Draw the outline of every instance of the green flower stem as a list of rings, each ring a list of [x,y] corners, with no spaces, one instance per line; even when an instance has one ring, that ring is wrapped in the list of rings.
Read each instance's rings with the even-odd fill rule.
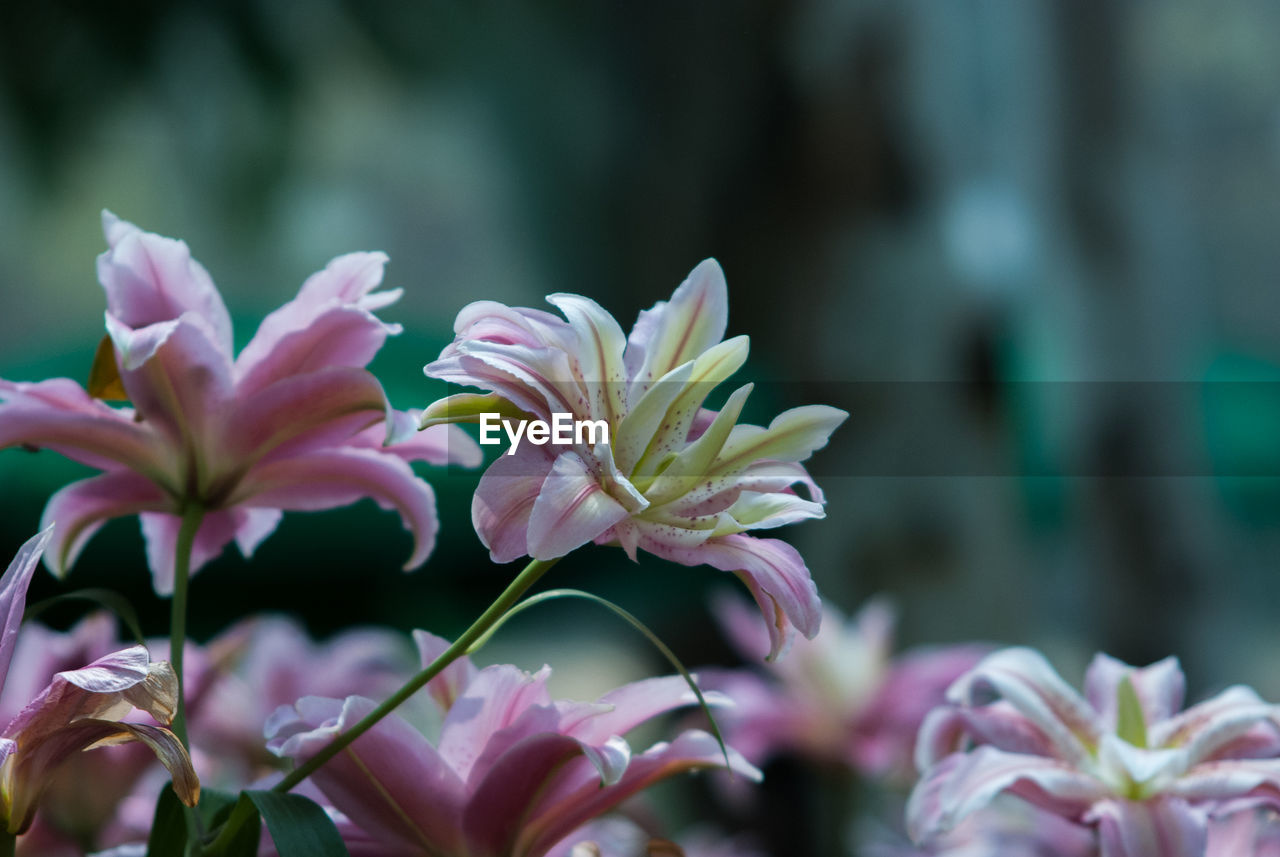
[[[474,623],[442,654],[390,697],[380,704],[348,730],[342,733],[315,755],[289,773],[273,790],[279,792],[287,792],[343,750],[464,654],[512,607],[516,604],[524,593],[559,560],[532,560]]]
[[[171,727],[185,748],[190,749],[186,727],[184,677],[183,664],[186,636],[187,602],[190,563],[194,541],[204,516],[204,509],[198,504],[191,504],[184,510],[176,544],[170,630],[170,661],[177,678],[178,686],[177,708]]]
[[[16,850],[16,844],[17,836],[0,829],[0,857],[14,857]]]

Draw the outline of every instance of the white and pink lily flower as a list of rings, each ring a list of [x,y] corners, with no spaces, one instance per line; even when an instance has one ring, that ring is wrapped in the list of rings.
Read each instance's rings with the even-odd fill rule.
[[[712,736],[692,729],[634,756],[624,736],[635,727],[673,708],[692,704],[697,700],[682,678],[675,676],[639,681],[610,692],[594,703],[552,701],[547,688],[549,667],[532,674],[506,664],[478,670],[464,657],[427,684],[428,693],[440,705],[444,719],[436,743],[394,713],[388,716],[309,777],[343,821],[338,828],[355,853],[407,857],[541,857],[578,828],[656,782],[690,770],[725,767],[725,754]],[[373,709],[373,701],[352,695],[344,700],[309,696],[278,710],[267,724],[268,747],[280,756],[303,762]],[[424,665],[433,661],[449,644],[420,630],[416,635]],[[729,764],[738,774],[755,779],[760,773],[730,748]],[[723,703],[714,693],[709,701]]]
[[[917,745],[917,762],[923,776],[908,802],[908,829],[919,842],[946,831],[1002,794],[1010,794],[1070,820],[1087,824],[1097,832],[1103,857],[1204,857],[1209,819],[1276,797],[1280,786],[1280,708],[1263,701],[1252,689],[1238,685],[1183,711],[1184,677],[1175,657],[1139,669],[1099,654],[1087,672],[1083,697],[1064,682],[1041,654],[1031,649],[1015,648],[994,652],[948,689],[948,703],[926,717]]]
[[[200,788],[186,751],[174,735],[163,726],[120,721],[134,709],[150,715],[160,724],[169,724],[177,702],[177,679],[167,662],[151,662],[145,647],[139,645],[108,654],[79,669],[64,670],[44,679],[48,683],[0,730],[0,822],[9,834],[23,833],[32,822],[38,802],[60,764],[83,750],[137,741],[149,748],[170,772],[175,791],[185,804],[195,806]],[[46,530],[23,545],[0,582],[0,686],[5,684],[15,649],[28,585],[52,533]]]
[[[627,337],[614,318],[590,298],[556,293],[547,300],[565,315],[480,301],[463,308],[455,323],[456,338],[425,371],[431,377],[487,390],[488,395],[458,394],[432,404],[424,413],[423,426],[478,420],[487,413],[551,424],[562,414],[574,425],[606,424],[608,443],[600,433],[574,430],[570,444],[518,444],[492,464],[481,479],[471,507],[474,527],[496,562],[509,562],[526,555],[543,561],[559,557],[588,542],[621,545],[632,559],[640,549],[685,565],[705,564],[737,574],[751,591],[770,624],[772,657],[780,653],[794,627],[811,639],[817,632],[822,612],[816,589],[801,556],[785,541],[752,537],[747,532],[824,516],[822,494],[801,463],[825,444],[847,413],[819,404],[782,412],[767,428],[737,423],[752,385],[735,390],[718,413],[702,408],[709,393],[745,363],[749,343],[746,335],[723,340],[728,316],[727,286],[718,263],[708,259],[697,267],[669,300],[643,312]]]
[[[270,314],[238,357],[233,352],[230,316],[212,280],[182,241],[160,237],[104,212],[103,225],[109,249],[98,258],[98,276],[106,293],[108,343],[100,349],[90,392],[66,377],[27,384],[0,380],[0,445],[48,448],[105,472],[65,487],[49,500],[43,519],[59,523],[45,561],[56,575],[65,574],[93,533],[109,518],[139,514],[157,593],[172,592],[176,540],[183,512],[195,504],[206,511],[193,546],[192,571],[214,558],[233,540],[247,556],[276,528],[283,510],[317,510],[344,506],[366,496],[399,512],[416,543],[406,568],[419,566],[432,550],[437,526],[434,496],[427,483],[414,475],[408,462],[479,464],[479,448],[463,433],[444,428],[414,435],[415,415],[390,409],[380,383],[364,368],[399,325],[385,324],[373,313],[398,299],[400,290],[376,291],[387,258],[378,252],[341,255],[304,283],[296,298]],[[98,396],[129,399],[133,408],[108,406]]]

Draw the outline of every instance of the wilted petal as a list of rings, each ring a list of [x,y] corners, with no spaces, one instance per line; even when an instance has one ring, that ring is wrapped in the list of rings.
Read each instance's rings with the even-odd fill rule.
[[[481,477],[472,500],[472,522],[476,532],[496,563],[507,563],[529,554],[528,539],[529,521],[534,505],[556,461],[540,447],[522,444],[513,455],[500,455]]]
[[[211,331],[213,343],[226,355],[232,354],[232,334],[230,318],[221,297],[205,269],[192,258],[185,242],[146,232],[104,210],[102,218],[109,249],[100,255],[97,262],[98,277],[106,292],[108,311],[125,324],[134,329],[177,318],[188,311],[198,315]]]
[[[310,777],[339,810],[362,828],[384,840],[420,848],[428,854],[458,853],[464,784],[423,736],[396,714],[384,718]],[[343,701],[306,696],[293,707],[278,710],[267,724],[268,749],[303,763],[376,707],[371,700],[352,696]]]
[[[1109,800],[1101,803],[1090,812],[1089,820],[1096,823],[1099,831],[1102,857],[1204,857],[1207,841],[1207,814],[1203,809],[1191,807],[1181,799],[1156,799],[1144,801]]]
[[[174,463],[167,460],[159,440],[148,425],[135,422],[129,413],[118,411],[93,398],[75,382],[63,377],[35,383],[15,383],[0,379],[0,447],[23,445],[50,449],[72,459],[100,469],[110,469],[119,463],[159,481],[168,479]]]
[[[107,519],[149,511],[167,510],[173,502],[154,483],[135,473],[118,470],[69,484],[53,495],[46,506],[42,518],[42,527],[57,525],[45,556],[45,563],[56,576],[62,577],[74,563],[87,541]]]
[[[625,356],[628,373],[641,389],[674,368],[695,358],[722,340],[727,326],[728,308],[727,288],[723,272],[715,259],[707,259],[697,265],[668,301],[656,303],[652,308],[641,312],[627,341]]]
[[[542,484],[540,491],[532,506],[527,531],[528,551],[533,558],[545,560],[557,558],[592,540],[629,515],[627,509],[604,490],[598,477],[590,472],[583,461],[576,453],[566,452],[558,456]]]
[[[365,497],[373,498],[382,508],[398,510],[405,527],[414,535],[415,549],[404,568],[412,569],[424,562],[433,549],[438,522],[433,491],[425,481],[414,475],[409,465],[397,457],[366,449],[339,448],[317,450],[260,464],[241,482],[234,500],[254,506],[309,511],[328,509],[347,505]]]
[[[1182,707],[1185,690],[1185,678],[1177,658],[1170,657],[1143,668],[1136,668],[1099,652],[1086,673],[1084,684],[1086,697],[1111,730],[1117,728],[1117,690],[1122,680],[1128,678],[1132,684],[1143,712],[1147,728],[1171,717]]]
[[[0,687],[4,687],[15,648],[25,606],[26,595],[31,578],[43,552],[51,539],[52,532],[49,527],[26,541],[19,549],[0,580],[0,636]]]

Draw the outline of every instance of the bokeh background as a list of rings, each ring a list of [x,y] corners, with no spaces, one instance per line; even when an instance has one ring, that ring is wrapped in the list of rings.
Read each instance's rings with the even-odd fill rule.
[[[1138,662],[1178,653],[1196,696],[1238,680],[1280,697],[1280,240],[1280,7],[1260,0],[1008,2],[880,0],[494,4],[248,0],[190,4],[4,3],[0,20],[0,376],[85,378],[102,329],[103,300],[93,272],[104,206],[148,229],[186,239],[224,292],[242,346],[260,319],[335,254],[365,248],[389,252],[388,282],[406,295],[383,316],[406,326],[372,366],[398,407],[420,406],[446,391],[422,378],[462,305],[480,297],[533,306],[553,290],[591,295],[627,325],[707,255],[720,259],[731,287],[730,333],[750,333],[758,421],[787,406],[826,401],[852,415],[811,467],[829,494],[829,518],[784,533],[802,549],[824,594],[847,611],[877,592],[898,600],[902,644],[979,639],[1044,647],[1072,680],[1095,649]],[[490,566],[468,523],[475,472],[422,469],[441,497],[441,545],[425,568],[402,575],[409,537],[370,501],[343,511],[290,517],[250,562],[230,552],[195,579],[193,633],[207,638],[250,609],[290,610],[320,635],[362,622],[456,634],[514,572]],[[558,567],[552,583],[590,588],[634,610],[692,664],[727,660],[705,601],[729,577],[589,548]],[[637,636],[583,603],[517,619],[485,658],[554,663],[568,686],[601,689],[662,668]],[[164,630],[166,607],[151,595],[136,521],[123,520],[95,537],[65,587],[42,578],[32,597],[106,584],[130,595],[151,631]],[[0,554],[34,533],[47,495],[86,471],[51,454],[0,453]]]

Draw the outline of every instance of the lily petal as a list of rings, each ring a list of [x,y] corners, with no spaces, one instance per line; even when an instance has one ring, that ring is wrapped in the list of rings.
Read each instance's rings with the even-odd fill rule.
[[[652,308],[641,312],[628,339],[625,352],[627,370],[642,391],[651,383],[676,367],[695,358],[721,341],[727,328],[728,306],[727,287],[722,269],[714,259],[706,259],[697,265],[668,301],[656,303]]]
[[[1179,799],[1157,799],[1144,801],[1107,800],[1101,803],[1090,812],[1089,819],[1098,825],[1102,857],[1149,857],[1157,854],[1161,857],[1204,857],[1207,841],[1207,812],[1201,808],[1194,808]]]
[[[575,452],[565,452],[558,456],[543,483],[530,513],[527,535],[529,554],[537,559],[546,560],[557,558],[592,540],[629,515],[624,506],[604,491],[598,478],[588,470],[584,462]]]
[[[393,843],[415,847],[428,854],[460,853],[458,825],[462,812],[463,783],[424,737],[400,717],[391,713],[311,776],[316,785],[357,825]],[[317,697],[303,697],[295,706],[279,709],[267,724],[268,748],[278,755],[304,762],[376,707],[371,700],[354,696],[342,701]]]
[[[1099,652],[1086,673],[1084,684],[1086,698],[1113,731],[1117,724],[1117,690],[1122,680],[1128,678],[1136,692],[1147,726],[1166,720],[1181,709],[1185,693],[1185,678],[1177,658],[1170,657],[1146,667],[1136,668]]]
[[[810,640],[817,635],[822,618],[821,603],[816,587],[801,556],[790,544],[776,539],[763,539],[742,535],[728,535],[711,539],[694,548],[676,547],[645,536],[641,545],[651,553],[687,565],[707,564],[720,570],[733,572],[745,583],[768,621],[771,646],[768,660],[776,659],[787,647],[793,627]]]
[[[537,673],[529,674],[509,665],[494,665],[481,670],[449,710],[442,727],[438,745],[441,756],[463,781],[467,781],[475,764],[494,735],[511,726],[529,709],[535,707],[550,707],[551,700],[546,685],[550,670],[545,667]]]
[[[46,505],[42,519],[42,527],[58,524],[44,557],[45,564],[56,577],[63,577],[76,560],[87,541],[108,519],[148,511],[167,510],[173,502],[156,485],[138,474],[126,471],[114,471],[71,483],[54,494]]]
[[[440,673],[428,682],[426,686],[427,691],[436,700],[442,712],[447,712],[476,677],[478,671],[469,657],[464,655],[453,662]],[[421,667],[425,669],[446,651],[450,645],[448,641],[422,630],[413,630],[413,638],[419,653]]]
[[[196,313],[212,332],[212,342],[228,357],[232,350],[232,333],[230,317],[220,295],[205,269],[192,258],[185,242],[148,233],[104,210],[102,218],[109,249],[97,258],[98,277],[106,293],[109,313],[128,326],[135,329],[174,319],[188,312]]]
[[[426,482],[414,475],[409,465],[398,457],[355,447],[317,450],[260,464],[240,483],[235,500],[254,506],[291,510],[314,511],[344,506],[368,496],[384,508],[398,511],[405,526],[414,536],[415,548],[404,568],[411,569],[423,564],[433,548],[438,525],[434,493]]]
[[[278,509],[254,509],[243,507],[233,507],[205,513],[192,546],[188,574],[193,575],[209,562],[219,557],[229,542],[236,540],[244,556],[250,556],[259,543],[274,531],[282,516]],[[158,595],[167,596],[173,593],[177,537],[181,526],[181,517],[172,513],[142,512],[139,517],[155,591]]]
[[[548,475],[557,461],[541,447],[522,445],[514,455],[500,455],[489,467],[481,477],[472,500],[472,520],[474,528],[495,563],[506,563],[530,554],[528,535],[530,516]]]
[[[239,388],[246,393],[256,392],[283,378],[329,367],[363,368],[369,363],[390,335],[399,334],[401,326],[382,322],[371,311],[388,305],[400,297],[400,290],[369,294],[381,283],[387,255],[375,252],[349,254],[335,258],[321,271],[308,278],[295,298],[267,316],[237,359],[235,367]]]
[[[158,480],[166,479],[176,467],[167,462],[158,448],[157,438],[149,425],[135,422],[129,412],[118,411],[93,398],[78,384],[70,379],[59,378],[33,383],[15,383],[0,379],[0,447],[24,445],[48,448],[72,459],[100,469],[110,469],[119,463]]]
[[[12,659],[25,606],[26,594],[34,571],[52,535],[52,530],[48,527],[26,541],[19,549],[0,580],[0,637],[0,687],[4,686]]]

